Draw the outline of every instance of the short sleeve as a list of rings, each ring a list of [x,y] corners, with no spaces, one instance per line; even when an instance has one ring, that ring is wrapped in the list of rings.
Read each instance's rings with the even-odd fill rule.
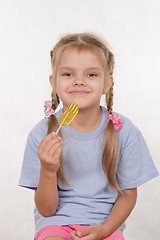
[[[37,188],[39,183],[40,167],[40,161],[37,152],[39,144],[39,141],[34,137],[33,136],[31,132],[28,136],[26,145],[24,153],[23,162],[20,179],[19,184],[21,186],[33,189]]]
[[[139,186],[153,178],[159,175],[157,170],[152,159],[149,151],[145,141],[140,131],[135,127],[134,128],[127,137],[122,149],[121,148],[121,153],[117,169],[117,181],[119,185],[122,190],[127,189],[135,188]]]

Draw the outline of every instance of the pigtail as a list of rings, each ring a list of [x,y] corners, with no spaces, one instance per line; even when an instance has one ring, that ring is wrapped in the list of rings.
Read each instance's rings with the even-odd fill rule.
[[[56,118],[55,115],[51,115],[49,119],[48,126],[48,130],[47,134],[49,134],[54,131],[55,132],[56,132],[59,126]],[[68,185],[66,179],[65,180],[64,168],[62,162],[62,157],[60,157],[60,166],[57,172],[57,178],[59,179],[67,185]],[[60,102],[58,95],[59,94],[57,94],[52,90],[51,96],[52,98],[52,107],[55,111],[58,106]],[[61,130],[60,132],[59,130],[58,134],[61,138],[62,137]]]
[[[116,178],[116,172],[117,166],[118,154],[119,150],[118,149],[118,145],[116,133],[115,129],[113,125],[112,121],[109,121],[105,130],[105,145],[103,154],[102,159],[102,163],[103,169],[107,177],[109,183],[113,188],[114,190],[120,192],[118,193],[123,193],[118,185]],[[112,114],[113,100],[113,84],[112,86],[106,95],[106,101],[108,114]]]

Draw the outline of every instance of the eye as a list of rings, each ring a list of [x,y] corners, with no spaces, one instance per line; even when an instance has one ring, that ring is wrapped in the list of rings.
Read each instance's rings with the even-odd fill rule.
[[[65,73],[61,75],[65,76],[69,77],[73,75],[70,73]]]
[[[91,73],[87,75],[90,77],[94,77],[98,76],[98,75],[94,73]]]

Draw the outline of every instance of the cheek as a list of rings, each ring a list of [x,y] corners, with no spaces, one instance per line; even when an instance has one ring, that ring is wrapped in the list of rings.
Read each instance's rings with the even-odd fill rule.
[[[66,81],[61,81],[63,80],[58,81],[57,79],[56,87],[56,91],[59,96],[64,94],[65,91],[67,91],[68,85]]]
[[[60,91],[58,90],[61,89],[63,85],[61,80],[58,78],[56,80],[56,91]]]
[[[98,83],[100,84],[96,84],[98,85],[94,87],[96,88],[98,93],[101,94],[103,93],[104,88],[104,84],[102,83]]]

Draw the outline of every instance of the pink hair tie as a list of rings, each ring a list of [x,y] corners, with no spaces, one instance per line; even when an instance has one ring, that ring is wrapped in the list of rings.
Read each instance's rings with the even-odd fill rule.
[[[107,123],[111,120],[113,124],[116,131],[120,128],[122,121],[122,120],[119,116],[118,114],[108,114],[107,116],[108,120]]]
[[[44,107],[45,107],[44,112],[46,116],[50,117],[51,115],[55,115],[55,110],[52,109],[52,101],[45,101],[44,104],[45,104]]]

